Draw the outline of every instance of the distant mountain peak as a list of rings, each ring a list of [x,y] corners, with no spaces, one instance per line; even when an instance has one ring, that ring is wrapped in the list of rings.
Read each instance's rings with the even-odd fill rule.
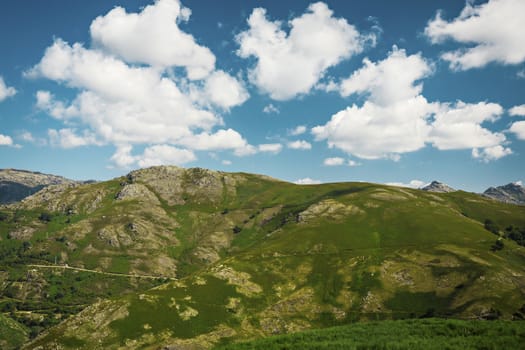
[[[43,188],[50,185],[56,185],[66,183],[75,183],[75,181],[67,179],[61,176],[40,173],[26,170],[10,169],[0,169],[0,204],[7,204],[19,201],[37,192]]]
[[[435,180],[430,183],[430,184],[423,187],[421,189],[425,191],[443,193],[454,192],[457,190],[441,182]]]
[[[502,186],[494,187],[490,187],[482,194],[485,196],[505,203],[518,204],[525,204],[525,188],[523,187],[521,182],[514,182]]]

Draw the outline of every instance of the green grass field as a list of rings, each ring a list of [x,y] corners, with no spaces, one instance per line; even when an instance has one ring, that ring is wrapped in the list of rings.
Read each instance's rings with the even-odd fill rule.
[[[472,321],[429,319],[413,320],[387,321],[357,323],[343,326],[297,333],[260,339],[248,342],[219,346],[213,350],[290,350],[294,349],[309,350],[340,350],[369,349],[400,350],[405,349],[436,350],[499,349],[522,349],[525,343],[525,322],[519,321]]]

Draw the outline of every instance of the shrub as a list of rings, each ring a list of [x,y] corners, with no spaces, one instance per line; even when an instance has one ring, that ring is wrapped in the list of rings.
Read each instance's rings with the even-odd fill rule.
[[[499,234],[499,227],[490,219],[486,219],[484,223],[484,225],[485,229],[495,234]]]

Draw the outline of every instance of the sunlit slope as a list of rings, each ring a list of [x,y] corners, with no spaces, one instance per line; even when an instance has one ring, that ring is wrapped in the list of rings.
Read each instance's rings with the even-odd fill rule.
[[[71,348],[156,348],[162,345],[208,347],[223,342],[335,325],[360,320],[392,319],[413,317],[506,318],[521,317],[525,298],[525,251],[508,239],[501,251],[490,250],[497,237],[482,226],[487,217],[501,225],[525,226],[525,208],[498,203],[470,193],[433,194],[421,191],[363,183],[348,183],[300,186],[255,175],[220,173],[200,169],[154,168],[139,171],[117,181],[96,185],[108,189],[107,204],[78,221],[106,218],[120,215],[133,220],[163,226],[162,244],[147,252],[148,257],[135,257],[132,248],[123,248],[130,259],[143,259],[143,266],[132,263],[121,271],[155,273],[172,271],[158,266],[158,255],[169,259],[179,279],[147,291],[108,299],[95,304],[46,333],[28,346],[59,344]],[[142,195],[123,201],[117,198],[127,186],[137,186],[153,195],[147,206]],[[84,252],[97,264],[116,247],[102,249],[91,243],[98,250],[94,253]],[[161,217],[173,227],[164,226]],[[109,271],[111,266],[98,266]]]

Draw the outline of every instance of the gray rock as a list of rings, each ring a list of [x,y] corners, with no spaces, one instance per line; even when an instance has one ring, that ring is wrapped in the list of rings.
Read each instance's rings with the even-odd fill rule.
[[[503,186],[495,187],[491,187],[486,190],[483,194],[483,196],[497,200],[501,202],[515,204],[525,204],[525,188],[518,183],[510,183]]]
[[[53,185],[76,183],[75,181],[64,178],[64,177],[22,170],[10,169],[0,169],[0,204],[7,204],[19,201],[35,193],[48,186]]]
[[[426,186],[421,188],[422,190],[430,192],[443,193],[455,192],[457,190],[443,183],[437,181],[433,181],[428,185]]]

